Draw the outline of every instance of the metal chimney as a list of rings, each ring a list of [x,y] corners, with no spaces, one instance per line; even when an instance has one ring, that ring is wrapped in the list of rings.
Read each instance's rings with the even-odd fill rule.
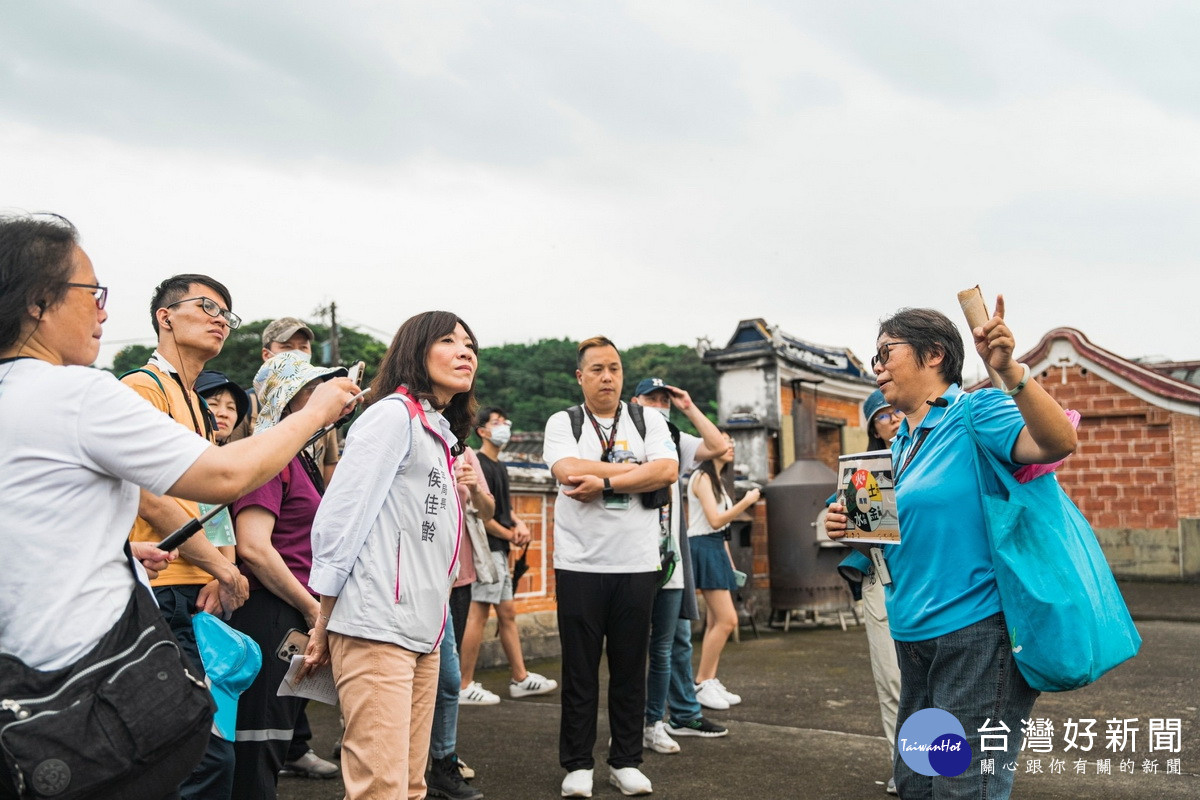
[[[810,611],[815,613],[836,610],[847,605],[848,599],[845,584],[835,569],[844,554],[844,547],[822,547],[814,524],[825,500],[835,488],[836,473],[818,459],[817,414],[817,385],[821,381],[795,380],[790,383],[793,391],[792,414],[796,460],[772,480],[764,490],[767,501],[771,607],[773,611]],[[801,392],[804,383],[813,385],[811,393]]]

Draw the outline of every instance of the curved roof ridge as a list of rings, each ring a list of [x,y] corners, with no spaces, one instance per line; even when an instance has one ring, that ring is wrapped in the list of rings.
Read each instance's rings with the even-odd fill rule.
[[[1049,361],[1052,342],[1065,339],[1080,356],[1152,394],[1166,399],[1200,404],[1200,387],[1163,374],[1144,365],[1126,358],[1095,344],[1080,330],[1064,326],[1049,330],[1033,348],[1017,360],[1037,367],[1036,372],[1056,365]],[[990,384],[988,380],[979,385]]]

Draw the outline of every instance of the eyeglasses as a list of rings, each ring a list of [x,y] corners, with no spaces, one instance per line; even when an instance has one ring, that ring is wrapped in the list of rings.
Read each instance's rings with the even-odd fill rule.
[[[899,345],[912,343],[905,341],[896,341],[882,344],[879,347],[876,355],[871,358],[871,367],[873,368],[878,365],[886,365],[890,357],[890,348]]]
[[[91,289],[97,309],[104,309],[106,303],[108,291],[108,287],[93,284],[69,283],[65,284],[69,287]]]
[[[209,298],[205,297],[193,297],[183,299],[167,305],[168,308],[184,303],[192,301],[199,301],[199,305],[208,316],[213,317],[223,317],[226,321],[230,329],[236,329],[240,327],[242,321],[240,317],[231,311],[221,308],[216,302]]]
[[[904,413],[900,411],[896,410],[897,411],[883,412],[876,415],[875,420],[880,422],[887,423],[893,420],[904,420]]]

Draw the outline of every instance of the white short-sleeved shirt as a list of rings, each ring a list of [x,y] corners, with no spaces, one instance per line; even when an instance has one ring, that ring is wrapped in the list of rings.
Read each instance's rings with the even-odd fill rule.
[[[211,445],[158,410],[106,372],[85,367],[60,367],[33,358],[0,362],[0,517],[0,649],[36,669],[51,670],[66,666],[85,654],[113,625],[129,601],[134,576],[122,549],[137,513],[140,486],[163,495]]]
[[[554,567],[558,569],[597,573],[647,572],[659,569],[659,509],[645,509],[637,496],[631,496],[625,509],[607,508],[604,497],[585,504],[566,496],[560,486],[555,505],[554,540]],[[629,416],[628,406],[622,402],[614,449],[640,463],[666,458],[677,460],[676,449],[665,420],[657,413],[645,413],[646,438],[644,442]],[[574,438],[568,413],[562,410],[551,417],[546,425],[543,458],[550,467],[563,458],[576,458],[595,461],[601,460],[604,448],[594,427],[585,416],[579,441]],[[613,419],[597,417],[601,425],[610,425]]]

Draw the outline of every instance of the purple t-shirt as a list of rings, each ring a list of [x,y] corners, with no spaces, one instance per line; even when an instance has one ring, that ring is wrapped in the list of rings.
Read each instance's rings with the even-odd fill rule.
[[[312,561],[311,528],[321,497],[297,456],[276,476],[259,488],[242,497],[233,504],[232,511],[235,522],[239,513],[248,507],[257,506],[266,510],[277,518],[270,540],[292,574],[307,590]],[[248,580],[250,590],[263,587],[249,568],[243,564],[238,566]]]

